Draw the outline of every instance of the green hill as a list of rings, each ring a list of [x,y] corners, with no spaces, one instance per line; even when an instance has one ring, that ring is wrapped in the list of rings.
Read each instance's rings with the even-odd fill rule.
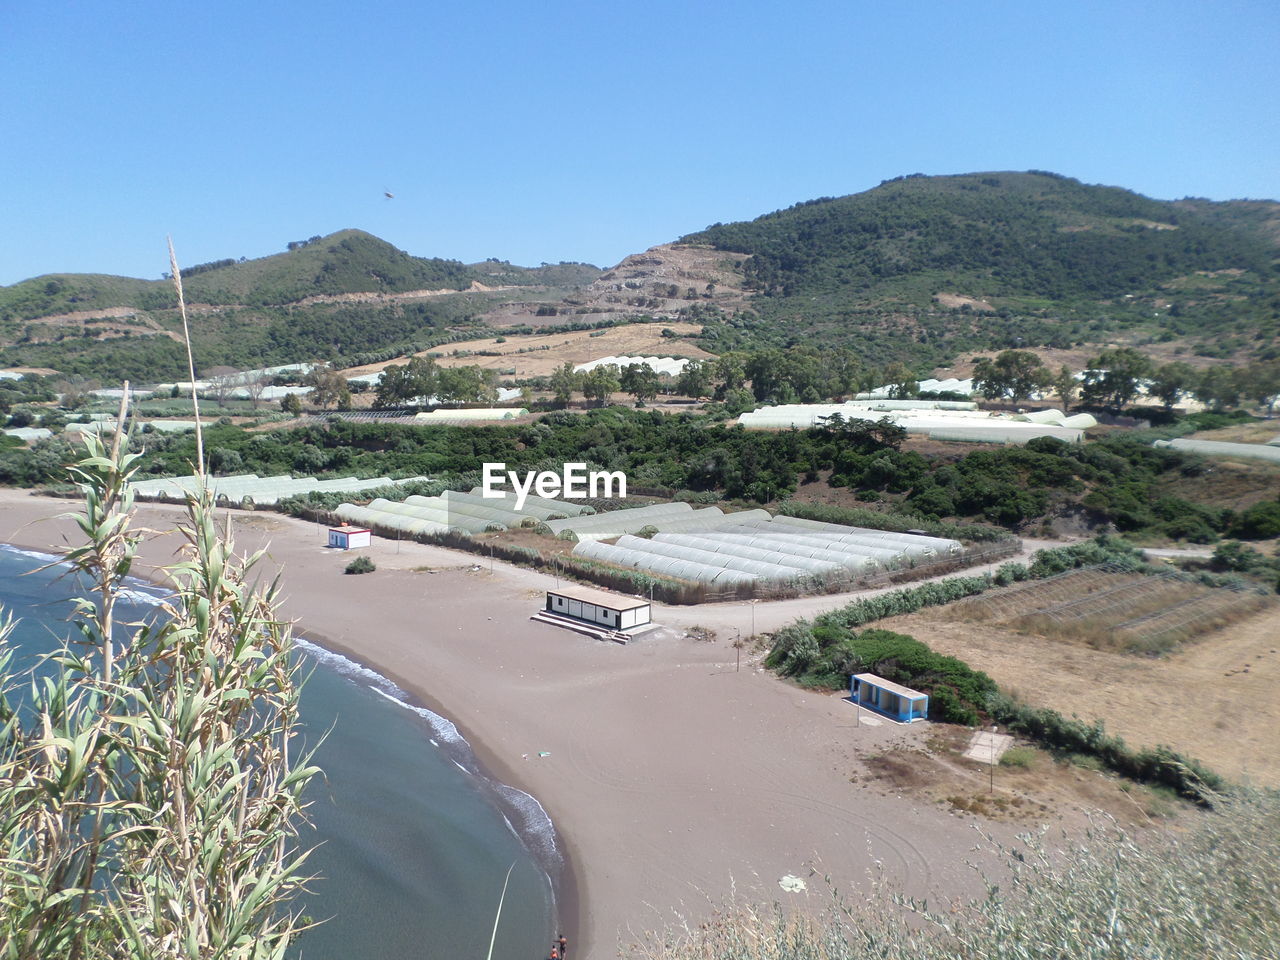
[[[183,267],[184,290],[193,315],[193,336],[206,365],[256,366],[315,359],[349,360],[373,353],[433,345],[469,333],[477,315],[508,294],[488,292],[493,288],[537,289],[556,293],[594,280],[602,271],[588,264],[565,263],[526,268],[495,260],[469,266],[453,260],[414,257],[363,231],[349,230],[288,244],[288,251],[255,260],[227,259]],[[103,379],[165,380],[181,377],[186,364],[177,342],[176,296],[170,281],[83,274],[50,274],[0,288],[0,366],[42,366]],[[400,294],[426,290],[453,294],[429,298],[335,302],[311,299],[354,294]]]
[[[1028,344],[1083,339],[1060,326],[1066,320],[1149,326],[1154,334],[1276,337],[1280,286],[1280,204],[1261,201],[1153,200],[1120,188],[1087,185],[1054,173],[996,173],[898,178],[858,195],[812,200],[747,222],[715,225],[681,240],[748,255],[741,268],[746,288],[757,292],[752,304],[765,321],[787,321],[793,333],[824,328],[857,336],[857,329],[896,312],[918,321],[910,335],[917,341],[943,338],[951,347],[999,345],[980,343],[1001,320],[1019,320],[1017,337]],[[961,325],[951,313],[990,314],[992,319]],[[965,326],[984,330],[965,344]]]

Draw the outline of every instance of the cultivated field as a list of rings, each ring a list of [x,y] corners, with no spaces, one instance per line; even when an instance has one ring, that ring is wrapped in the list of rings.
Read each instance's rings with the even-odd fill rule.
[[[1215,630],[1276,605],[1273,599],[1259,591],[1210,588],[1170,574],[1159,576],[1111,572],[1101,569],[1073,570],[1045,581],[1031,581],[952,604],[953,615],[962,619],[997,624],[1050,639],[1076,641],[1095,648],[1142,654],[1162,654],[1186,642],[1198,640]]]
[[[1231,778],[1248,778],[1257,784],[1280,785],[1280,627],[1280,613],[1274,605],[1218,630],[1209,631],[1162,659],[1143,657],[1018,631],[1007,625],[963,619],[955,604],[881,622],[876,626],[911,634],[941,653],[956,656],[990,675],[1003,688],[1016,692],[1024,701],[1088,720],[1102,719],[1107,729],[1137,747],[1163,744],[1206,763],[1212,769]]]
[[[515,369],[515,377],[520,378],[551,375],[555,368],[567,361],[578,364],[608,356],[676,355],[693,358],[709,358],[713,356],[682,338],[662,337],[662,329],[672,330],[684,338],[700,333],[701,325],[672,321],[652,324],[633,324],[596,331],[556,331],[531,335],[510,335],[502,343],[493,337],[447,344],[418,354],[435,356],[441,366],[476,366],[506,370]],[[391,364],[404,363],[404,358],[344,370],[347,375],[359,375],[380,370]]]

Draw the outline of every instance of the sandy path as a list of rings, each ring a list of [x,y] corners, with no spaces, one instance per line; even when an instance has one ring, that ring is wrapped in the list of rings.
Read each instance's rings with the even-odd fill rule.
[[[745,658],[739,673],[728,642],[695,643],[678,630],[662,631],[623,648],[528,620],[553,578],[499,563],[492,572],[469,555],[417,544],[376,541],[370,552],[379,572],[355,578],[341,574],[349,556],[325,548],[322,528],[271,514],[234,514],[239,550],[269,543],[268,564],[282,571],[287,612],[308,632],[388,675],[416,698],[453,719],[492,772],[539,798],[557,826],[573,870],[561,880],[563,917],[582,957],[611,957],[617,945],[682,916],[697,921],[732,893],[755,900],[827,897],[824,874],[846,895],[863,888],[876,865],[913,894],[957,893],[973,887],[973,873],[964,864],[977,837],[970,826],[936,806],[852,785],[861,754],[924,739],[928,724],[906,729],[870,718],[855,727],[854,708],[838,696],[809,693],[778,681]],[[69,522],[44,520],[76,506],[3,489],[0,493],[0,541],[55,550],[75,535]],[[848,600],[832,596],[755,605],[758,631]],[[679,624],[750,617],[745,604],[719,608],[658,608],[654,619]],[[171,529],[178,510],[150,505],[140,510],[140,521],[157,530]],[[808,894],[783,894],[776,882],[787,873],[808,879]],[[172,554],[172,540],[146,545],[141,560],[162,563]]]

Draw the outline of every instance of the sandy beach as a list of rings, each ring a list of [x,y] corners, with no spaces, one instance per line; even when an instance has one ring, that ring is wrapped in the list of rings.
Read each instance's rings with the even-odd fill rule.
[[[697,923],[730,897],[756,902],[804,900],[819,905],[831,895],[824,877],[845,896],[858,897],[877,874],[913,895],[953,895],[973,890],[972,851],[979,838],[971,823],[931,803],[850,782],[860,770],[859,756],[927,738],[929,724],[903,728],[856,710],[844,697],[803,691],[766,674],[745,650],[738,670],[733,636],[769,630],[849,601],[839,594],[770,603],[654,608],[654,621],[665,626],[626,646],[592,640],[560,628],[530,621],[554,577],[440,548],[376,540],[367,552],[379,569],[369,576],[343,576],[350,554],[326,548],[324,528],[275,514],[235,512],[232,516],[238,551],[267,548],[263,572],[281,574],[286,614],[298,621],[298,631],[379,671],[430,708],[454,721],[492,775],[537,797],[552,818],[568,865],[558,883],[560,913],[572,956],[603,958],[673,922]],[[0,489],[0,542],[58,552],[78,535],[70,521],[53,519],[79,504]],[[177,541],[160,533],[141,550],[138,576],[171,559]],[[138,524],[157,531],[173,530],[179,508],[146,504],[138,509]],[[807,892],[785,893],[777,882],[788,874],[807,881]],[[717,641],[694,641],[684,631],[695,624],[716,630]]]

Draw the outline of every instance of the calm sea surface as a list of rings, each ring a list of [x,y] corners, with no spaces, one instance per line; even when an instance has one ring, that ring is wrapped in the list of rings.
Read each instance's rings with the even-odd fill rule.
[[[316,757],[326,776],[309,790],[314,828],[304,839],[319,846],[310,861],[311,872],[321,875],[302,907],[309,916],[329,919],[301,939],[295,954],[307,960],[438,957],[484,960],[505,873],[515,863],[493,954],[503,960],[535,960],[546,955],[553,933],[555,906],[549,877],[562,867],[551,823],[533,797],[482,776],[466,743],[446,719],[407,704],[404,694],[379,675],[305,641],[300,641],[306,666],[315,668],[304,690],[302,714],[311,742],[328,734]],[[68,598],[75,585],[56,571],[32,572],[49,558],[0,546],[0,604],[22,618],[16,637],[17,654],[28,664],[67,635]],[[145,608],[157,589],[137,583],[134,600]],[[136,609],[124,612],[125,619],[143,615]]]

